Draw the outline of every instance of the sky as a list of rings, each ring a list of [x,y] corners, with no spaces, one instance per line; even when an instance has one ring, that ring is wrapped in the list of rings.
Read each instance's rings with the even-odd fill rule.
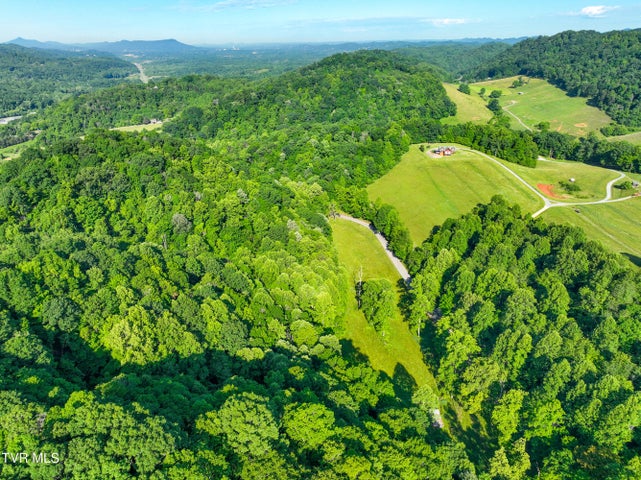
[[[174,39],[194,45],[262,43],[322,42],[405,40],[432,40],[474,38],[516,38],[526,36],[549,35],[566,30],[588,30],[606,31],[641,27],[641,1],[614,0],[610,3],[566,0],[502,1],[494,0],[452,0],[440,1],[422,0],[137,0],[0,0],[0,43],[19,37],[31,39],[69,43],[82,43],[100,41]]]

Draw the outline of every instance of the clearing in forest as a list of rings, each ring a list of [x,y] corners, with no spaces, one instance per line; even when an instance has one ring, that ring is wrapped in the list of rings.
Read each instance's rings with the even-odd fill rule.
[[[574,135],[583,136],[589,132],[598,130],[612,121],[606,113],[594,107],[587,105],[587,99],[579,97],[570,97],[562,90],[543,80],[523,77],[525,84],[515,88],[509,88],[518,77],[507,78],[471,84],[472,95],[477,95],[481,88],[485,88],[487,97],[494,90],[500,90],[502,94],[499,100],[502,107],[517,117],[528,127],[532,129],[541,122],[549,122],[551,130],[557,131]],[[517,129],[525,128],[513,116],[509,116],[512,128]]]
[[[641,268],[641,244],[639,240],[641,236],[641,223],[637,220],[641,215],[641,198],[634,198],[627,201],[607,204],[591,205],[584,205],[573,208],[552,208],[543,213],[541,217],[547,222],[562,223],[581,227],[586,233],[589,238],[598,241],[611,251],[620,253]]]
[[[391,333],[384,338],[370,325],[357,305],[354,291],[350,292],[345,329],[345,338],[351,341],[355,349],[366,356],[373,368],[383,371],[393,379],[397,374],[400,365],[413,379],[417,386],[427,385],[436,389],[436,382],[432,374],[424,362],[420,347],[398,309],[388,328]],[[400,281],[400,276],[387,256],[384,250],[370,229],[343,219],[333,219],[331,223],[334,242],[338,252],[341,265],[347,270],[349,286],[353,289],[362,271],[362,281],[385,278],[395,286]]]
[[[519,204],[524,211],[533,212],[542,207],[542,200],[499,165],[484,158],[479,153],[458,149],[452,157],[432,158],[420,150],[418,145],[412,145],[409,151],[393,169],[368,187],[369,196],[373,201],[379,198],[384,202],[393,205],[398,211],[402,221],[408,229],[415,245],[420,244],[431,232],[433,227],[441,224],[448,218],[455,218],[470,211],[477,203],[487,203],[496,193],[505,196],[510,202]]]
[[[486,124],[492,117],[492,112],[487,108],[485,100],[476,94],[468,95],[458,91],[458,86],[445,83],[443,85],[449,98],[456,104],[457,112],[455,116],[442,119],[440,123],[447,124],[457,124],[469,122],[480,124]]]

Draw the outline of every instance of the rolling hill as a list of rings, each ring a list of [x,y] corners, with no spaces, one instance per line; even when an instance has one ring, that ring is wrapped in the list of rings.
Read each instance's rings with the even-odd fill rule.
[[[478,80],[525,75],[545,79],[572,95],[589,98],[589,103],[601,109],[621,124],[639,127],[641,123],[641,83],[638,72],[641,68],[641,29],[632,30],[601,33],[593,31],[567,31],[548,37],[544,36],[528,39],[518,43],[483,65],[468,72],[466,76]]]

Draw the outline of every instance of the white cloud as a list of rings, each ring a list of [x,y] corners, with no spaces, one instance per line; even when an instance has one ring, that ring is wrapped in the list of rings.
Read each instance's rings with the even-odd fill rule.
[[[425,20],[425,23],[431,23],[435,26],[439,27],[442,26],[459,25],[466,24],[468,20],[461,18],[441,18],[437,19],[429,19]]]
[[[579,15],[588,17],[593,18],[600,18],[604,16],[607,12],[620,8],[617,6],[606,6],[602,5],[600,6],[588,6],[583,8],[578,14]]]

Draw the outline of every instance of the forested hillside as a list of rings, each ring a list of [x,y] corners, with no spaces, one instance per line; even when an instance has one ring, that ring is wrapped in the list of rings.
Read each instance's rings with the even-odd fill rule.
[[[27,48],[15,45],[3,44],[0,48],[0,116],[5,116],[25,113],[43,108],[69,95],[88,91],[115,85],[138,70],[130,63],[110,56],[86,52],[82,53],[65,52]]]
[[[499,197],[459,219],[446,221],[412,256],[411,271],[413,275],[410,310],[415,323],[424,324],[423,339],[426,353],[441,388],[462,403],[467,411],[483,417],[497,446],[489,462],[490,478],[523,478],[527,473],[536,478],[589,479],[639,478],[641,471],[639,426],[641,422],[640,358],[641,350],[641,309],[639,305],[641,277],[618,258],[587,239],[582,231],[570,227],[544,224],[525,217]]]
[[[419,135],[451,135],[484,145],[537,153],[533,137],[495,126],[439,128],[438,120],[455,112],[432,68],[418,67],[395,53],[371,51],[337,55],[295,72],[256,82],[193,76],[146,85],[127,85],[70,99],[16,125],[17,133],[43,130],[18,159],[0,163],[0,440],[3,452],[41,452],[57,456],[57,463],[0,461],[1,478],[332,479],[458,479],[578,478],[631,479],[641,476],[639,425],[639,360],[641,341],[638,273],[576,231],[527,219],[499,198],[460,219],[449,220],[415,251],[394,207],[371,203],[363,186],[390,169]],[[370,323],[396,308],[390,282],[354,282],[339,263],[327,218],[339,210],[369,218],[409,264],[413,278],[402,290],[401,310],[413,332],[421,330],[425,359],[437,379],[438,389],[417,385],[400,364],[392,376],[375,370],[345,336],[345,311],[358,300]],[[127,133],[107,129],[151,117],[165,120],[162,131]],[[448,411],[447,428],[440,428],[437,407]]]
[[[466,75],[477,80],[518,75],[527,75],[545,79],[566,91],[569,95],[587,97],[592,105],[599,107],[620,124],[641,127],[641,81],[638,73],[641,68],[641,30],[635,30],[600,33],[593,31],[567,31],[548,37],[539,37],[525,40],[515,45],[481,67],[472,70]]]

